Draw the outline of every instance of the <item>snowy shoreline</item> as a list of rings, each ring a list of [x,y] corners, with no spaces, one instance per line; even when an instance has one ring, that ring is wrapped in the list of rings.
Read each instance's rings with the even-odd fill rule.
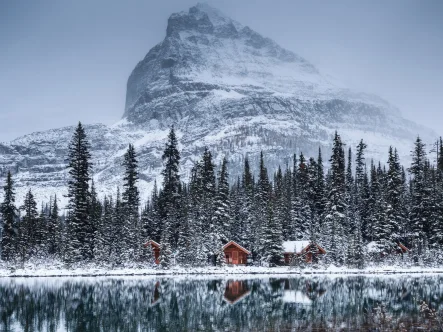
[[[6,269],[0,269],[0,278],[23,277],[94,277],[145,276],[158,276],[171,277],[188,276],[192,277],[207,276],[234,276],[238,277],[243,276],[249,276],[256,277],[260,275],[268,276],[273,275],[280,276],[284,275],[291,276],[322,275],[393,275],[397,274],[401,275],[410,274],[443,274],[443,267],[439,268],[423,268],[419,267],[401,268],[389,266],[381,267],[369,267],[363,270],[342,268],[331,266],[325,269],[296,269],[288,267],[227,267],[217,268],[213,267],[209,268],[179,268],[163,269],[141,268],[103,269],[83,267],[74,269],[56,268],[41,269],[35,268],[10,270]]]

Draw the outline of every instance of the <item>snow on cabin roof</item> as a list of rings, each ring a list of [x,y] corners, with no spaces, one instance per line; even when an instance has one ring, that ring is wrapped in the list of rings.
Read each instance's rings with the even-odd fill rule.
[[[238,247],[239,248],[249,255],[250,253],[251,255],[251,252],[237,243],[237,242],[230,240],[232,241],[230,241],[224,245],[222,249],[223,249],[223,250],[231,245],[231,244]]]
[[[378,252],[379,250],[379,245],[376,241],[372,241],[368,243],[366,247],[367,248],[367,252],[369,253]]]
[[[303,240],[299,241],[284,241],[283,244],[283,249],[285,253],[295,253],[293,252],[299,253],[304,249],[310,244],[310,241],[308,240]]]
[[[382,244],[376,241],[370,241],[366,246],[368,254],[369,253],[375,253],[379,252],[383,250]],[[400,242],[394,244],[396,245],[404,251],[410,251],[409,249]]]
[[[155,246],[160,247],[160,244],[153,240],[150,240],[146,241],[144,245],[145,247],[149,245],[151,243]]]

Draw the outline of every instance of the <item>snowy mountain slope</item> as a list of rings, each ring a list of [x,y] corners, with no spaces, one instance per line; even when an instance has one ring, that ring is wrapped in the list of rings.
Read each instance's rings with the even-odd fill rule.
[[[177,127],[182,153],[182,173],[186,178],[194,161],[198,159],[205,145],[213,151],[218,163],[225,154],[229,157],[231,178],[239,174],[244,156],[248,154],[254,165],[260,150],[264,151],[269,171],[287,162],[293,153],[303,151],[305,155],[316,155],[320,145],[327,159],[333,134],[337,129],[345,142],[354,147],[362,137],[368,144],[367,156],[385,161],[389,145],[397,146],[405,163],[417,133],[427,141],[433,140],[436,135],[430,131],[402,118],[398,110],[387,102],[375,96],[354,92],[325,76],[306,60],[226,16],[208,5],[199,4],[188,11],[171,15],[164,40],[150,50],[144,59],[138,63],[128,79],[126,105],[123,120],[111,127],[100,125],[90,125],[86,127],[92,146],[95,181],[101,194],[114,193],[122,178],[122,156],[129,143],[134,143],[139,155],[141,174],[140,186],[144,199],[148,197],[155,178],[159,179],[162,152],[169,126],[173,124]],[[0,146],[0,173],[2,177],[9,168],[14,172],[18,188],[18,201],[22,200],[27,187],[33,187],[39,200],[49,200],[49,196],[58,193],[63,205],[67,200],[61,196],[66,192],[66,148],[73,131],[73,126],[30,134]]]

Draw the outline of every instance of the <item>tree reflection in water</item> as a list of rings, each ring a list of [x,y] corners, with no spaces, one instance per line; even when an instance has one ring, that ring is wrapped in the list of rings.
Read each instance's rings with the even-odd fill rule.
[[[21,278],[0,280],[0,331],[200,331],[226,330],[231,331],[327,331],[334,329],[357,331],[378,328],[388,330],[403,329],[408,331],[419,326],[431,331],[439,331],[438,317],[432,316],[429,310],[440,310],[443,298],[442,277],[436,275],[413,277],[400,275],[393,277],[366,277],[360,276],[338,277],[323,277],[271,278],[244,280],[202,279],[142,278]],[[424,312],[422,304],[424,300],[429,311]]]

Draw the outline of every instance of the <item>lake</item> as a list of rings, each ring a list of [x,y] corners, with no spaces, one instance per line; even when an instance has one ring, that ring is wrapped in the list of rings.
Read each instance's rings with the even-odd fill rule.
[[[428,331],[442,331],[439,310],[443,309],[443,275],[405,275],[358,276],[318,275],[282,277],[276,276],[254,276],[204,277],[200,276],[160,277],[150,277],[0,278],[0,331],[313,331],[414,331],[424,328]]]

